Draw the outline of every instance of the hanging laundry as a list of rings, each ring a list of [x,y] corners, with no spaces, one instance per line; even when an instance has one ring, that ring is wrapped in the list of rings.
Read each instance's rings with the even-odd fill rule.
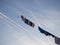
[[[21,17],[22,19],[26,24],[31,26],[32,27],[36,26],[35,25],[35,24],[26,18],[22,16]]]

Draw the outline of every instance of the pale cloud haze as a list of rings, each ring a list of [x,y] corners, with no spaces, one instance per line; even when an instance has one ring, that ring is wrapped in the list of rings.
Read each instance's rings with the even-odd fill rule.
[[[60,0],[0,0],[0,45],[56,45],[54,40],[55,39],[49,36],[44,36],[46,35],[42,34],[38,31],[38,27],[37,26],[39,26],[46,30],[47,31],[57,36],[58,37],[60,37]],[[35,23],[36,26],[34,28],[31,27],[25,24],[21,19],[22,18],[17,17],[20,16],[22,15],[28,19]]]

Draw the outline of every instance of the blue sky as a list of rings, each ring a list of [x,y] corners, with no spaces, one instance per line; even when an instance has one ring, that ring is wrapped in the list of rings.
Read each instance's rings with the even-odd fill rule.
[[[49,37],[47,37],[39,32],[38,29],[38,27],[37,26],[40,26],[47,31],[57,36],[58,37],[60,37],[60,0],[0,0],[0,45],[57,45],[54,43],[54,39],[53,38],[48,36]],[[25,16],[25,17],[35,23],[36,25],[34,28],[31,27],[25,24],[21,19],[22,18],[17,17],[22,15]]]

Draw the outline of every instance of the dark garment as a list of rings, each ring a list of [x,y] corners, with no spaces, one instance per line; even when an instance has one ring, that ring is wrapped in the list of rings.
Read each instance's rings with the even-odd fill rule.
[[[36,25],[34,23],[27,19],[22,16],[21,17],[22,19],[26,24],[32,26],[30,27],[34,27]]]
[[[29,21],[26,19],[25,18],[25,22],[27,25]]]
[[[60,38],[56,37],[55,38],[55,43],[59,45],[60,45]]]
[[[45,34],[46,36],[51,35],[49,33],[45,31]]]
[[[45,32],[42,28],[38,27],[38,28],[41,33],[45,33]]]
[[[32,22],[28,22],[30,23],[30,25],[31,27],[33,23]]]
[[[40,27],[38,27],[39,31],[47,36],[51,36],[53,37],[55,36],[50,33],[46,31]]]
[[[55,36],[52,34],[51,35],[54,39]]]

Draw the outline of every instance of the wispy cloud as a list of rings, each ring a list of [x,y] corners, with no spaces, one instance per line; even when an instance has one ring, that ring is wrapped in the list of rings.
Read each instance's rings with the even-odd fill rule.
[[[8,22],[7,23],[12,24],[15,27],[19,29],[21,28],[28,33],[30,32],[28,31],[24,28],[22,26],[19,25],[12,20],[0,12],[0,16],[1,18]],[[41,42],[41,44],[48,45],[43,41],[39,39],[37,37],[34,40],[38,41],[38,42]],[[32,38],[33,38],[33,35],[32,35]],[[30,41],[29,42],[31,43]],[[31,34],[31,33],[30,33]],[[23,41],[23,40],[22,40]],[[25,40],[26,41],[26,40]],[[28,41],[27,42],[28,42]],[[26,43],[26,42],[25,42]],[[28,43],[27,43],[28,44]],[[35,44],[34,45],[35,45]]]

